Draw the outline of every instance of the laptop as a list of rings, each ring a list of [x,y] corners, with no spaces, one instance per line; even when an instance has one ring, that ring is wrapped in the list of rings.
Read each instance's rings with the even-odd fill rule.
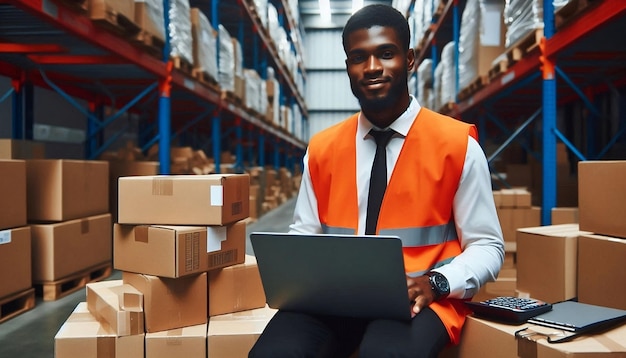
[[[406,320],[411,319],[411,308],[408,297],[401,242],[397,236],[382,236],[328,235],[324,234],[308,235],[281,233],[253,232],[250,237],[269,307],[277,309],[315,314],[363,318]]]

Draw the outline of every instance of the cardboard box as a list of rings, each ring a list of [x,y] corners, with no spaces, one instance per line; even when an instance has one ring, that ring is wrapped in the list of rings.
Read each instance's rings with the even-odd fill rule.
[[[144,295],[144,309],[145,331],[149,333],[170,330],[187,326],[203,324],[208,322],[207,307],[207,274],[203,273],[174,279],[168,278],[160,278],[156,276],[122,272],[122,282],[132,285]]]
[[[159,174],[159,162],[153,161],[123,161],[117,160],[109,162],[109,206],[113,222],[117,222],[118,202],[118,181],[120,177],[133,176],[146,176],[151,175],[153,176]]]
[[[4,230],[0,231],[0,298],[6,297],[12,294],[21,292],[32,287],[31,262],[31,229],[27,225],[26,227]]]
[[[116,358],[120,357],[129,358],[144,358],[144,334],[119,337],[107,324],[100,322],[89,313],[86,302],[80,302],[60,328],[54,338],[54,354],[55,358]]]
[[[206,338],[207,330],[207,324],[190,326],[178,329],[151,333],[147,333],[145,337],[146,354],[146,358],[170,358],[174,357],[197,358],[207,358],[207,352]]]
[[[138,335],[144,333],[143,294],[132,286],[124,283],[120,280],[109,280],[99,282],[87,283],[86,288],[86,293],[87,307],[90,313],[100,321],[109,325],[118,336]]]
[[[144,225],[135,226],[114,224],[114,265],[115,269],[164,277],[174,278],[196,273],[208,271],[207,238],[207,227],[200,227]]]
[[[587,233],[580,231],[577,224],[557,225],[518,229],[517,236],[517,289],[527,293],[532,297],[553,303],[577,297],[577,274],[578,236]]]
[[[277,310],[266,307],[258,309],[216,316],[211,317],[209,320],[207,338],[209,356],[219,357],[240,358],[248,357],[249,352],[266,326]]]
[[[626,271],[624,267],[626,256],[626,240],[622,239],[598,235],[581,235],[578,239],[578,301],[585,303],[611,307],[626,310]]]
[[[622,325],[606,332],[586,335],[569,342],[554,344],[548,343],[543,336],[533,336],[537,341],[526,339],[516,339],[515,332],[526,327],[533,331],[549,334],[558,332],[551,328],[542,327],[531,324],[517,325],[512,325],[494,322],[477,318],[473,316],[468,316],[463,331],[458,349],[458,358],[499,358],[508,357],[531,358],[618,358],[626,357],[626,344],[623,338],[626,336],[626,325]]]
[[[249,174],[211,174],[204,175],[139,176],[119,178],[119,205],[118,222],[124,224],[200,225],[224,225],[245,219],[249,214]]]
[[[603,235],[626,238],[626,221],[623,214],[626,210],[626,168],[626,161],[582,161],[578,164],[579,196],[579,216],[581,230]]]
[[[266,299],[257,264],[256,258],[250,255],[246,255],[244,263],[235,265],[218,270],[213,270],[208,273],[208,307],[209,317],[214,316],[265,307]]]
[[[27,178],[27,219],[31,222],[56,222],[69,220],[107,213],[109,209],[108,183],[109,173],[109,164],[105,161],[55,160],[26,160]]]
[[[133,225],[114,224],[114,267],[120,270],[162,277],[174,278],[207,271],[241,263],[245,261],[246,225],[244,220],[230,225],[201,227],[197,226]]]
[[[5,229],[19,227],[27,225],[27,207],[26,174],[26,166],[25,161],[19,160],[0,160],[0,199],[4,203],[10,203],[10,205],[0,205],[0,230]]]
[[[112,262],[112,226],[110,213],[85,218],[50,224],[31,224],[32,238],[32,266],[33,282],[37,283],[54,281],[104,263]]]
[[[551,217],[551,224],[554,225],[575,223],[579,223],[578,207],[556,207],[552,208]]]
[[[91,0],[88,2],[89,6],[89,16],[91,20],[110,21],[110,14],[115,14],[118,16],[123,16],[128,22],[134,22],[135,16],[135,6],[133,0]]]
[[[525,326],[503,324],[482,319],[472,316],[468,316],[462,331],[461,340],[458,346],[458,358],[511,358],[518,357],[517,352],[517,343],[514,332]]]
[[[14,139],[0,139],[0,159],[45,159],[45,147],[43,143],[26,140]]]

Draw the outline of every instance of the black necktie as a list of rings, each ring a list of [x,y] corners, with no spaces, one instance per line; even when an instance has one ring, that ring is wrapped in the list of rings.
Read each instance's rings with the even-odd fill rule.
[[[387,184],[386,148],[387,145],[395,132],[393,130],[383,131],[377,131],[373,129],[369,131],[376,141],[377,147],[372,167],[370,181],[367,210],[365,235],[375,235],[380,209]]]

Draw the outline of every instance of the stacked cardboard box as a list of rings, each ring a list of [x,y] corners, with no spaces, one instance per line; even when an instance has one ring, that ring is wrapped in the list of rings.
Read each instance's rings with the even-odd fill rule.
[[[10,205],[0,205],[0,305],[7,308],[0,311],[0,322],[6,320],[15,315],[34,307],[34,292],[32,288],[31,263],[31,231],[27,223],[26,165],[24,160],[0,159],[0,197],[4,203],[10,203]]]
[[[88,285],[87,302],[89,314],[104,326],[112,328],[114,340],[126,336],[141,335],[144,357],[154,358],[179,356],[190,357],[207,357],[207,350],[212,351],[211,356],[222,356],[219,346],[207,346],[207,335],[209,331],[219,336],[227,334],[227,329],[220,327],[221,316],[263,308],[265,304],[265,298],[254,256],[245,256],[246,220],[249,212],[249,176],[245,174],[207,175],[134,176],[119,178],[119,221],[113,225],[115,268],[122,271],[122,279]],[[254,341],[259,334],[258,327],[265,326],[250,312],[250,322],[257,322],[257,329],[244,330],[235,340],[247,344]],[[68,342],[61,329],[57,335],[57,344],[71,345],[94,339],[93,334],[87,334]],[[217,317],[217,327],[211,328],[210,318]],[[272,315],[265,315],[265,324]],[[106,357],[120,357],[124,356],[112,354]]]
[[[32,278],[35,285],[42,288],[44,300],[55,300],[83,287],[88,281],[105,277],[111,273],[112,244],[111,223],[111,215],[109,211],[109,164],[104,161],[38,159],[26,160],[27,206],[27,219],[31,225],[32,239]]]
[[[582,302],[622,309],[626,309],[626,272],[623,268],[626,255],[626,222],[623,214],[626,210],[626,182],[623,178],[626,174],[626,161],[588,161],[578,163],[579,189],[579,210],[580,228],[591,233],[579,237],[578,264],[578,298]]]

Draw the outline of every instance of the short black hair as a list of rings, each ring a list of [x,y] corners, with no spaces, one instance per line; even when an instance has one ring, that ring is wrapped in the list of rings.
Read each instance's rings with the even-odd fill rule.
[[[343,30],[342,39],[344,50],[346,52],[347,38],[352,32],[363,29],[368,29],[374,26],[390,27],[394,29],[401,43],[405,44],[405,49],[409,48],[409,41],[410,31],[407,19],[401,12],[391,6],[380,4],[373,4],[364,7],[353,14],[348,20]]]

